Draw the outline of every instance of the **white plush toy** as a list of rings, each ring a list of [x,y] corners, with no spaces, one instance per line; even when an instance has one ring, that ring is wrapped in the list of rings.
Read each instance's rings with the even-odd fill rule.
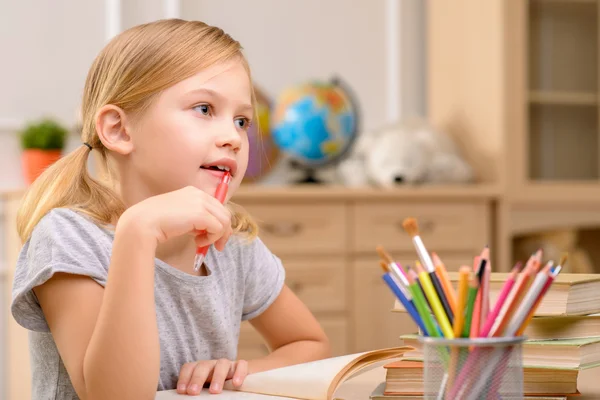
[[[448,135],[438,132],[422,120],[411,120],[387,126],[373,132],[365,132],[360,135],[350,154],[338,167],[338,172],[341,182],[348,186],[361,186],[372,185],[384,187],[389,187],[405,184],[430,183],[461,183],[473,181],[473,171],[470,165],[462,158],[456,145]]]

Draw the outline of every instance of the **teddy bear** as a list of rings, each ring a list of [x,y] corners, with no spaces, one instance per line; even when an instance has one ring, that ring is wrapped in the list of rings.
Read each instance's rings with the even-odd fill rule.
[[[373,131],[366,131],[359,135],[348,157],[341,161],[337,168],[339,179],[346,186],[355,187],[371,185],[381,187],[393,187],[398,185],[432,183],[465,183],[474,180],[473,168],[462,157],[458,148],[448,135],[438,131],[422,119],[410,119],[384,126]]]
[[[556,266],[559,262],[563,253],[568,253],[568,258],[566,264],[561,271],[565,273],[595,273],[592,260],[586,251],[578,245],[578,232],[576,229],[566,228],[539,232],[521,236],[515,239],[514,244],[514,249],[515,261],[520,260],[524,263],[536,250],[541,249],[544,261],[553,260]]]

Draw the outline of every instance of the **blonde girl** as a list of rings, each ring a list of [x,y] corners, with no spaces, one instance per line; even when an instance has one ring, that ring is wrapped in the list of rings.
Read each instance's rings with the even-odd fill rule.
[[[212,196],[225,170],[233,175],[227,200],[240,185],[248,162],[247,130],[254,116],[254,98],[249,67],[238,43],[220,29],[200,22],[170,19],[137,26],[117,35],[97,56],[86,79],[82,102],[82,145],[49,168],[27,191],[18,214],[18,232],[24,244],[16,268],[11,309],[15,320],[30,331],[33,399],[153,399],[157,390],[174,389],[183,394],[198,394],[206,384],[212,394],[220,392],[226,379],[239,388],[247,374],[330,356],[328,340],[313,316],[284,283],[285,272],[281,262],[256,235],[256,226],[249,216],[229,202],[223,205]],[[239,361],[236,354],[240,323],[248,319],[273,350],[265,358]],[[85,167],[92,151],[101,158],[107,179],[92,178]],[[212,245],[199,272],[192,271],[196,246]]]

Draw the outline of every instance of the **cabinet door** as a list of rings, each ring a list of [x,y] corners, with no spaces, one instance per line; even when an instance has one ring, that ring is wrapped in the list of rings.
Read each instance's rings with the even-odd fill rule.
[[[337,315],[325,316],[315,315],[329,339],[332,349],[332,356],[337,356],[344,355],[349,353],[348,336],[348,324],[345,315]],[[249,322],[246,321],[242,323],[238,350],[238,358],[243,359],[250,359],[263,357],[269,354],[269,350],[262,338]]]
[[[405,312],[392,311],[396,302],[396,298],[383,280],[378,258],[374,256],[357,258],[353,265],[353,284],[352,309],[353,343],[351,351],[358,352],[401,345],[400,335],[417,332],[418,328],[409,315]],[[460,252],[440,255],[448,270],[456,271],[461,264],[471,265],[475,252]],[[412,260],[416,259],[416,253],[406,252],[393,255],[396,260]]]
[[[398,337],[402,334],[417,332],[418,328],[406,313],[392,312],[395,300],[393,294],[382,279],[382,271],[378,264],[378,259],[376,257],[354,260],[353,271],[353,344],[352,352],[359,352],[398,346],[402,343]]]

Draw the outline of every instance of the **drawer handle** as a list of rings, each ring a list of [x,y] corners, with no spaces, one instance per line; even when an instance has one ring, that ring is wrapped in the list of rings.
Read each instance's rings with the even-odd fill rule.
[[[297,282],[293,282],[289,284],[289,288],[296,294],[303,289],[303,285],[301,283]]]
[[[418,222],[419,234],[420,235],[427,234],[433,231],[435,227],[435,223],[433,221],[429,220],[422,220]],[[404,232],[404,228],[402,222],[398,222],[397,227],[398,225],[398,229]]]
[[[297,223],[282,223],[272,224],[268,223],[263,225],[263,229],[267,232],[272,235],[287,237],[293,236],[298,234],[301,230],[301,224]]]

